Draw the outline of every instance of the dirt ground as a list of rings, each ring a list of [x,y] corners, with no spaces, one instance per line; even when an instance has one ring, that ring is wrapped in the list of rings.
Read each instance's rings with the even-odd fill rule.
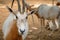
[[[40,21],[39,22],[37,16],[33,14],[34,20],[34,25],[33,23],[31,14],[28,18],[29,28],[29,33],[26,39],[27,40],[60,40],[60,28],[59,30],[54,32],[51,36],[49,36],[47,35],[51,33],[51,31],[46,29],[43,25],[42,30],[41,32],[41,28]],[[3,40],[2,35],[3,37],[2,28],[3,24],[5,20],[8,16],[9,15],[9,11],[6,9],[6,5],[11,6],[11,3],[7,3],[9,4],[0,4],[0,40]],[[51,4],[51,1],[42,1],[38,0],[37,2],[37,0],[33,1],[35,0],[29,1],[31,0],[27,1],[29,4],[38,4],[42,3],[40,4],[44,3]],[[17,7],[16,5],[17,5],[15,1],[13,8],[14,10],[18,8]]]

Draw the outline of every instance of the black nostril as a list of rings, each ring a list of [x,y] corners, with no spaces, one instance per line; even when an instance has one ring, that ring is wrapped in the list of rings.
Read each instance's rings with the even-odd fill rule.
[[[25,30],[22,30],[20,29],[21,34],[24,34]]]

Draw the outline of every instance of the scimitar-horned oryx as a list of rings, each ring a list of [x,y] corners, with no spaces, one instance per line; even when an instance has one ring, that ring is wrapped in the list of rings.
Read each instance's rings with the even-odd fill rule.
[[[3,39],[6,40],[24,40],[26,37],[28,33],[28,29],[29,29],[27,20],[28,16],[34,12],[35,11],[30,11],[29,13],[25,11],[27,10],[24,8],[26,8],[24,2],[24,0],[22,0],[23,4],[22,2],[23,6],[23,7],[20,6],[19,0],[17,0],[18,6],[18,10],[15,11],[10,8],[7,6],[7,10],[8,9],[10,13],[8,17],[5,21],[3,25],[2,31],[4,35],[3,34]],[[20,9],[22,8],[22,10]]]

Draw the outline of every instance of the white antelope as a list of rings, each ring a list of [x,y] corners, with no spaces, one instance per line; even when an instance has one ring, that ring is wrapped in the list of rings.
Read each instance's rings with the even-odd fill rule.
[[[32,11],[29,13],[28,14],[25,10],[24,0],[22,0],[23,4],[22,2],[24,9],[23,7],[22,11],[19,3],[19,0],[17,0],[18,4],[18,10],[14,11],[10,8],[7,6],[7,10],[8,9],[10,13],[8,17],[5,21],[3,25],[2,31],[4,35],[3,36],[4,40],[24,40],[26,37],[28,33],[28,28],[29,30],[28,25],[27,19],[28,15],[29,15],[34,11]]]

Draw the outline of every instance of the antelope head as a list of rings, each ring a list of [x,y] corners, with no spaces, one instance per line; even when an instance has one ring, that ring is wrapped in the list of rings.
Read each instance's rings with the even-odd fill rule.
[[[18,10],[19,11],[15,12],[10,8],[7,6],[7,8],[11,14],[12,13],[14,15],[15,15],[17,23],[18,33],[20,34],[24,34],[24,32],[28,30],[28,24],[27,20],[28,16],[34,12],[34,11],[29,12],[29,14],[26,10],[25,12],[25,7],[24,0],[22,0],[23,8],[22,6],[22,10],[21,12],[21,7],[19,1],[20,0],[17,0],[18,6]]]

